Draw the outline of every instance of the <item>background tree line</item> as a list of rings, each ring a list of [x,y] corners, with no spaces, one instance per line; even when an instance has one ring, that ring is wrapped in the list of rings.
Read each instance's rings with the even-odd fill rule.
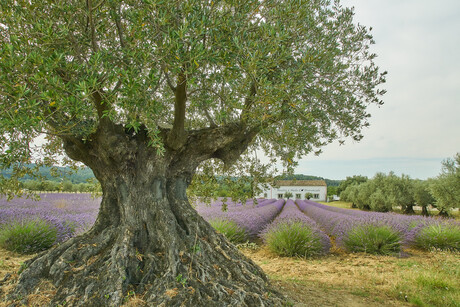
[[[447,159],[442,162],[442,171],[437,177],[426,180],[411,179],[409,176],[405,175],[398,176],[391,172],[387,175],[383,173],[377,173],[372,179],[362,176],[347,177],[346,180],[342,181],[338,188],[341,200],[352,202],[353,206],[363,210],[369,210],[383,212],[391,211],[396,207],[401,207],[402,213],[411,214],[415,213],[413,207],[417,205],[421,207],[423,215],[429,215],[428,206],[430,205],[438,209],[441,216],[448,216],[452,209],[456,208],[460,208],[460,154],[458,154],[452,159]]]

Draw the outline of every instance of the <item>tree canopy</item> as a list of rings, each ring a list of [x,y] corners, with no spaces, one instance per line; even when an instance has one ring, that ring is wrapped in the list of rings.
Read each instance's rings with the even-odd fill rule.
[[[0,107],[2,114],[0,125],[0,154],[2,167],[28,163],[33,159],[50,164],[62,155],[61,139],[87,141],[105,120],[136,131],[146,129],[152,147],[161,155],[167,147],[179,149],[190,131],[218,127],[235,126],[249,135],[251,146],[263,148],[268,156],[280,158],[288,163],[338,138],[351,137],[358,140],[362,137],[361,129],[368,125],[367,106],[372,103],[383,104],[379,96],[385,92],[377,87],[386,80],[373,61],[376,56],[368,50],[373,41],[368,28],[353,23],[353,10],[329,1],[116,1],[20,1],[6,0],[1,3],[0,30]],[[43,134],[47,136],[44,146],[32,146],[33,139]],[[239,153],[220,158],[226,162],[233,162]],[[170,129],[166,138],[162,136],[161,129]]]
[[[368,28],[353,23],[353,10],[327,0],[199,0],[170,1],[158,0],[36,0],[2,0],[0,9],[0,168],[14,168],[10,178],[1,178],[2,193],[18,192],[18,178],[45,165],[73,160],[82,162],[90,168],[101,184],[103,195],[96,223],[87,233],[77,236],[28,262],[11,297],[26,298],[47,278],[56,288],[49,304],[77,306],[120,306],[131,293],[141,293],[147,305],[234,306],[282,305],[284,297],[270,286],[264,273],[210,226],[189,204],[186,192],[198,167],[205,161],[217,159],[231,166],[247,149],[260,149],[270,158],[278,157],[288,165],[295,165],[295,160],[338,138],[362,139],[361,130],[368,125],[368,104],[382,104],[380,84],[386,80],[374,62],[375,56],[369,49],[373,41]],[[251,164],[249,176],[262,172],[265,167]],[[38,166],[32,170],[25,168],[32,160]]]

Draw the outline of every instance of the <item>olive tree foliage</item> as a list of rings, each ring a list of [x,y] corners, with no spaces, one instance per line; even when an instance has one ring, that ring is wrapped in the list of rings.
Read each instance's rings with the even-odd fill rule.
[[[182,145],[189,131],[236,125],[240,131],[251,131],[251,145],[263,148],[269,157],[279,157],[284,161],[293,161],[337,138],[346,137],[361,139],[361,128],[368,125],[367,105],[371,103],[381,104],[380,96],[384,91],[376,88],[385,79],[373,62],[375,55],[368,50],[373,41],[366,27],[352,23],[353,10],[328,1],[55,1],[7,1],[1,3],[1,57],[0,102],[3,115],[1,121],[1,167],[15,166],[18,177],[25,171],[21,166],[35,158],[36,162],[54,163],[62,152],[62,138],[83,142],[90,141],[92,134],[106,121],[137,131],[147,130],[149,144],[163,154],[166,146],[175,149]],[[46,143],[39,148],[30,147],[31,142],[41,134],[46,135]],[[162,127],[171,127],[166,138],[161,136]],[[239,154],[224,158],[226,162],[233,162]],[[40,156],[33,156],[35,149],[42,151]]]
[[[456,208],[460,208],[460,153],[457,153],[454,158],[448,158],[442,162],[442,169],[440,174],[436,178],[429,180],[429,190],[435,201],[436,208],[440,211],[440,215],[448,215],[450,210]]]
[[[389,201],[392,207],[400,206],[402,211],[406,214],[414,214],[413,206],[415,205],[414,195],[413,190],[413,180],[408,176],[402,173],[401,177],[396,175],[391,171],[385,180],[387,187]]]
[[[413,180],[404,174],[400,177],[391,172],[388,175],[383,173],[378,173],[372,178],[360,184],[350,184],[341,194],[341,198],[346,201],[350,201],[360,209],[384,212],[390,211],[395,207],[400,206],[405,214],[409,214],[414,213],[413,208],[414,202]]]
[[[356,184],[357,185],[365,182],[369,179],[365,176],[356,175],[354,176],[347,176],[345,180],[341,181],[337,191],[337,192],[340,196],[341,194],[348,186]]]
[[[267,279],[263,272],[210,227],[189,204],[185,191],[197,171],[208,167],[202,163],[218,160],[228,167],[247,151],[262,150],[268,157],[281,159],[288,165],[295,165],[296,160],[336,139],[362,139],[361,130],[369,124],[368,104],[382,104],[380,86],[386,79],[374,62],[375,55],[369,49],[373,41],[368,28],[353,23],[353,10],[327,0],[227,0],[223,1],[95,0],[78,1],[72,0],[2,0],[0,7],[0,168],[13,168],[12,178],[1,178],[2,193],[18,193],[18,177],[35,170],[25,167],[31,162],[48,165],[78,161],[90,167],[101,184],[103,195],[98,217],[95,224],[88,233],[78,236],[29,262],[14,291],[17,297],[25,297],[34,290],[44,276],[57,286],[51,303],[81,306],[121,305],[129,290],[141,293],[149,305],[212,305],[207,298],[219,298],[215,305],[272,305],[282,302],[279,294],[267,295]],[[37,136],[44,136],[44,141],[33,143]],[[165,289],[177,289],[170,296]],[[253,175],[262,171],[261,167],[253,170]]]

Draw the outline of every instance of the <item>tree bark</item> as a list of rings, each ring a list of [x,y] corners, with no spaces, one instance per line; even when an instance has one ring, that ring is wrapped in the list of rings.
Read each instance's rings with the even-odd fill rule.
[[[404,209],[404,213],[403,211],[404,214],[413,215],[415,214],[415,212],[413,208],[413,205],[406,205]]]
[[[283,296],[270,287],[268,280],[262,270],[210,226],[191,206],[187,200],[186,191],[197,166],[202,160],[214,156],[233,157],[228,148],[238,143],[244,148],[243,141],[230,137],[232,128],[225,132],[213,131],[191,134],[188,145],[180,152],[168,151],[162,156],[158,156],[153,148],[148,147],[146,134],[142,131],[138,134],[124,131],[121,127],[112,126],[96,133],[90,142],[78,144],[75,140],[65,140],[65,148],[70,157],[83,162],[90,167],[101,184],[103,193],[99,214],[93,227],[85,234],[75,237],[27,262],[10,299],[18,300],[27,305],[27,296],[33,293],[44,279],[50,281],[56,289],[49,305],[82,306],[120,306],[135,295],[147,306],[282,306]],[[229,137],[213,145],[209,142],[208,136],[226,132]],[[235,136],[243,133],[235,131]]]
[[[430,216],[429,212],[427,208],[427,206],[422,206],[422,215],[425,216]]]

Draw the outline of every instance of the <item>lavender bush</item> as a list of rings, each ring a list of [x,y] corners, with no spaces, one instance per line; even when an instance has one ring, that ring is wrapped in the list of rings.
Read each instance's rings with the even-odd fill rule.
[[[83,233],[93,225],[97,215],[101,198],[92,199],[90,194],[60,193],[43,193],[38,196],[40,196],[40,201],[36,201],[26,198],[16,198],[8,202],[6,198],[0,197],[0,228],[3,229],[12,225],[17,225],[32,220],[39,220],[56,229],[56,239],[54,243],[60,243],[77,234]]]
[[[209,221],[209,222],[214,229],[225,236],[229,241],[235,244],[243,243],[247,241],[247,236],[244,228],[237,225],[234,221],[221,218],[216,218]]]
[[[326,254],[329,250],[331,246],[329,237],[322,231],[318,227],[314,221],[301,212],[295,204],[293,200],[287,200],[286,204],[277,218],[271,223],[265,227],[260,236],[270,249],[283,256],[293,256],[308,257]]]
[[[432,249],[436,249],[456,251],[460,251],[460,227],[454,223],[440,222],[436,223],[431,223],[428,225],[424,225],[418,229],[417,233],[414,240],[416,246],[420,248],[428,250]]]
[[[0,230],[0,246],[5,249],[23,254],[30,254],[39,252],[47,249],[54,245],[57,239],[57,235],[58,231],[57,228],[43,220],[37,218],[37,219],[28,220],[24,219],[19,221],[12,221],[7,224],[3,224]]]
[[[387,225],[369,224],[362,223],[364,224],[358,224],[351,228],[342,240],[344,245],[349,252],[363,252],[373,254],[378,254],[387,255],[399,253],[401,250],[401,241],[402,243],[401,233],[395,230],[391,227]]]

